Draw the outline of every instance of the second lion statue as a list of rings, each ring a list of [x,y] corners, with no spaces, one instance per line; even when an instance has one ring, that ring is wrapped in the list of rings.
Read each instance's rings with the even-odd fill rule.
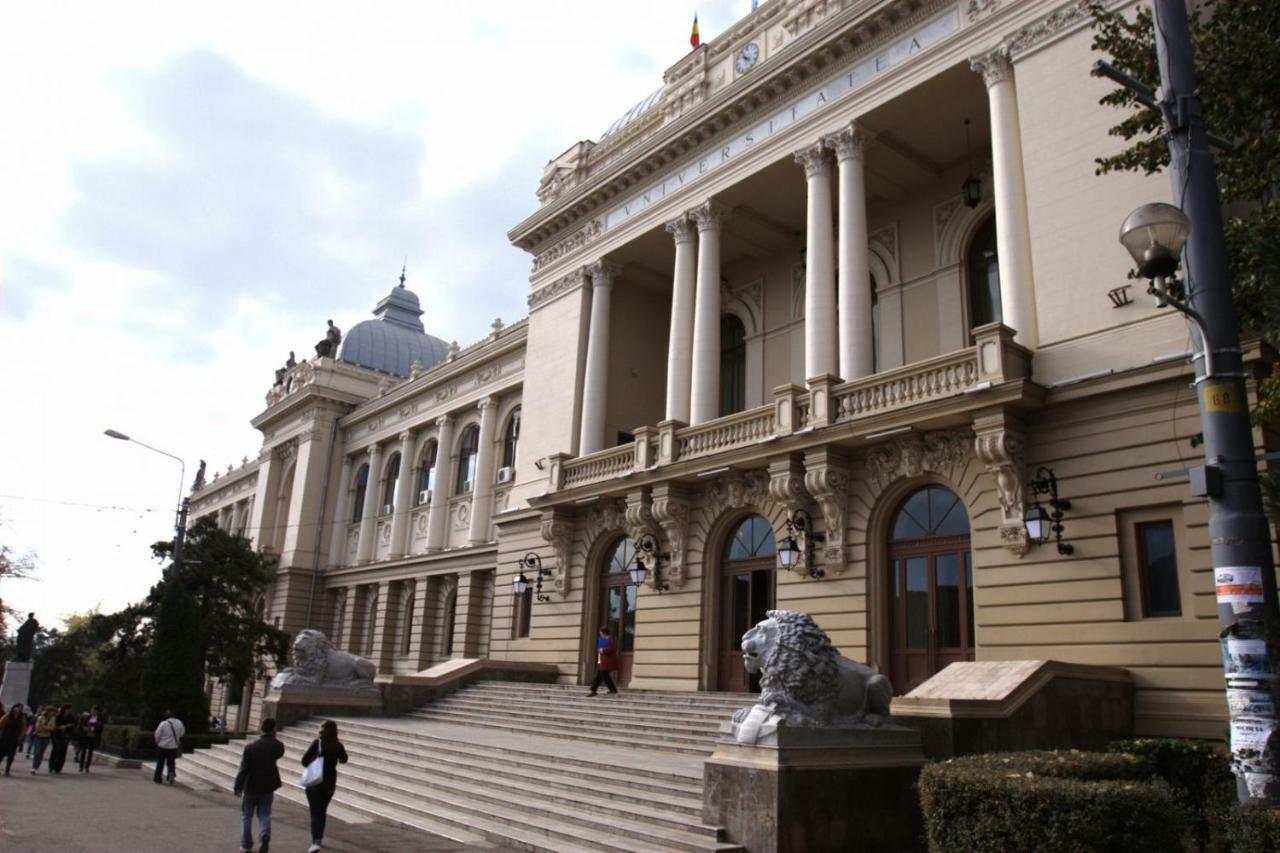
[[[755,706],[734,712],[735,738],[740,743],[754,744],[778,725],[817,727],[876,727],[888,721],[893,690],[889,679],[866,665],[846,659],[835,650],[829,638],[808,614],[799,611],[769,610],[766,618],[749,630],[742,638],[744,665],[749,673],[760,675],[761,694]]]
[[[344,689],[358,691],[379,690],[373,681],[376,671],[375,665],[370,661],[347,652],[335,649],[323,633],[312,629],[300,631],[294,641],[292,649],[293,666],[278,673],[270,686],[275,690],[288,685],[294,685]]]

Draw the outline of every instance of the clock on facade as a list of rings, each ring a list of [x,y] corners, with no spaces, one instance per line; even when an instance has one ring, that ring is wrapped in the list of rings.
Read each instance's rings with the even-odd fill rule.
[[[735,63],[736,70],[739,74],[743,74],[750,70],[755,64],[759,57],[759,48],[757,44],[753,43],[748,43],[738,52]]]

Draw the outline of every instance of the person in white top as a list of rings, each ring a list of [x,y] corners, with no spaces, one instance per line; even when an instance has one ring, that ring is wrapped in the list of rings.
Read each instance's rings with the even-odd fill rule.
[[[155,730],[154,739],[159,755],[153,779],[156,784],[162,784],[162,772],[166,764],[168,769],[167,782],[172,785],[176,776],[176,760],[181,751],[181,740],[185,733],[185,728],[182,722],[173,715],[172,711],[166,710],[163,719]]]

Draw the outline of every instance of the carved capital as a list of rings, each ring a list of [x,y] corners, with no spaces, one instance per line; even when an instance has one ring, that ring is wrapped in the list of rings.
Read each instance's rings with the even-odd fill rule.
[[[610,287],[622,269],[620,265],[606,260],[601,259],[586,267],[586,273],[591,279],[593,288]]]
[[[986,86],[990,88],[1002,82],[1011,81],[1013,77],[1013,68],[1007,46],[1002,45],[970,58],[970,66],[973,71],[981,75]]]
[[[829,573],[838,575],[845,571],[846,565],[844,553],[846,518],[850,480],[845,459],[829,451],[822,450],[807,454],[805,462],[805,487],[821,508],[825,526],[824,567]]]
[[[693,220],[696,225],[698,232],[719,230],[723,223],[728,220],[730,213],[728,209],[709,200],[690,210],[687,215]]]
[[[694,222],[686,215],[683,215],[665,223],[665,228],[673,237],[674,242],[678,244],[691,241],[697,238],[697,228]]]
[[[816,177],[829,177],[831,170],[831,161],[824,143],[820,141],[795,152],[793,156],[796,163],[803,167],[807,180]]]
[[[411,430],[405,430],[400,432],[398,436],[399,439],[402,444],[407,444],[412,440],[413,434]]]
[[[652,517],[660,526],[666,538],[670,556],[669,563],[663,568],[663,580],[674,590],[682,588],[686,580],[685,554],[688,525],[690,513],[690,505],[684,494],[668,484],[654,487],[651,506]]]
[[[453,420],[453,415],[449,414],[445,414],[437,418],[435,422],[437,429],[442,430],[452,424]]]
[[[848,127],[824,137],[823,141],[826,147],[835,152],[837,161],[842,163],[848,160],[864,161],[864,145],[868,139],[868,135],[855,123],[851,123]]]
[[[568,570],[573,537],[574,526],[571,516],[554,511],[547,511],[542,514],[540,533],[543,540],[551,546],[554,556],[554,562],[551,568],[551,590],[563,598],[570,590]]]

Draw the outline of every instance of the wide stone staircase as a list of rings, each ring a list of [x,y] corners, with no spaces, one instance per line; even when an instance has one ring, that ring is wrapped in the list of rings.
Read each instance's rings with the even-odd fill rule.
[[[398,719],[335,717],[350,762],[339,769],[338,790],[329,814],[347,821],[385,821],[478,845],[545,851],[737,851],[741,847],[723,840],[721,829],[702,824],[702,763],[714,748],[720,725],[735,709],[751,705],[754,695],[627,690],[616,696],[587,697],[585,688],[483,680]],[[180,781],[230,790],[240,759],[241,741],[185,755],[179,764]],[[297,782],[301,755],[314,737],[316,725],[306,722],[279,732],[287,752],[281,766],[285,785],[276,796],[305,805],[305,796]]]

